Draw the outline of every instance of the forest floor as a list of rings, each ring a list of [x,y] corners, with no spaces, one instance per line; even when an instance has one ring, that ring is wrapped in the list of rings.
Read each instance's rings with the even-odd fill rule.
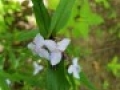
[[[106,14],[109,13],[109,10],[101,10],[103,9],[96,11],[101,14],[105,19],[105,23],[103,24],[105,25],[99,26],[103,28],[102,29],[103,34],[101,38],[97,38],[95,34],[95,30],[91,30],[91,32],[90,36],[88,40],[88,42],[85,42],[84,46],[85,45],[87,44],[88,48],[92,48],[92,54],[86,56],[84,60],[81,60],[81,62],[83,69],[88,76],[89,78],[99,90],[120,90],[120,74],[117,78],[111,71],[108,70],[108,64],[112,61],[115,56],[119,57],[118,63],[120,64],[120,38],[116,38],[116,35],[118,34],[111,34],[109,33],[109,29],[113,27],[116,27],[120,20],[119,13],[120,15],[120,1],[118,0],[111,0],[111,4],[113,11],[117,13],[117,17],[113,19],[108,19]],[[117,33],[120,33],[120,28],[118,27]],[[80,90],[88,90],[84,88],[82,86],[83,89]],[[119,70],[118,72],[120,72]]]

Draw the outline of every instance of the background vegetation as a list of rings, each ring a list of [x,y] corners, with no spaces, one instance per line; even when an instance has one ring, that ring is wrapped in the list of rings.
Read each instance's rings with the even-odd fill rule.
[[[69,20],[67,24],[59,33],[59,34],[55,37],[59,39],[58,36],[62,38],[64,36],[69,37],[72,39],[72,43],[70,46],[71,50],[66,51],[71,55],[74,56],[79,56],[80,58],[80,63],[82,67],[83,72],[85,72],[90,81],[100,90],[120,90],[120,15],[119,17],[120,11],[120,1],[118,0],[76,0]],[[0,74],[0,85],[4,86],[7,88],[1,80],[7,77],[14,77],[14,79],[15,83],[11,86],[12,90],[41,90],[41,89],[37,87],[33,87],[32,85],[39,85],[44,86],[44,82],[44,81],[39,82],[39,83],[32,78],[32,76],[27,77],[32,73],[32,69],[31,65],[33,60],[39,59],[39,57],[33,56],[31,52],[27,49],[27,44],[31,41],[38,31],[37,27],[36,26],[35,19],[31,5],[30,1],[26,0],[20,1],[22,0],[0,0],[0,70],[4,69],[3,70],[8,73],[10,73],[13,75],[10,76],[5,73],[1,71]],[[48,0],[48,5],[46,5],[46,6],[48,10],[51,15],[53,14],[59,2],[59,0]],[[81,84],[82,85],[78,86],[78,90],[90,90]],[[21,81],[21,78],[26,80],[26,82]],[[15,81],[19,79],[19,83]],[[12,73],[16,72],[16,74],[12,74]],[[41,77],[38,79],[41,80]],[[42,82],[43,84],[39,84]],[[17,74],[19,73],[20,75]],[[34,77],[37,78],[39,77]]]

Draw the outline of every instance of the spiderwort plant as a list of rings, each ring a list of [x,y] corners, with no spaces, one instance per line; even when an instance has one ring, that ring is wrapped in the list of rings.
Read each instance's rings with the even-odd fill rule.
[[[86,78],[84,74],[82,74],[81,69],[78,63],[78,58],[74,58],[71,65],[66,69],[65,66],[67,64],[64,64],[66,59],[64,55],[65,51],[70,43],[71,40],[69,38],[65,38],[60,41],[55,42],[57,41],[54,38],[57,34],[66,24],[69,18],[73,6],[75,2],[75,0],[60,0],[59,4],[56,10],[50,18],[50,16],[43,2],[43,0],[32,0],[34,13],[35,13],[36,21],[39,28],[39,32],[31,43],[28,44],[28,48],[32,51],[34,55],[38,55],[42,60],[47,60],[48,62],[48,66],[45,73],[46,73],[45,78],[46,86],[48,86],[44,88],[47,90],[70,90],[71,88],[74,90],[76,86],[74,77],[78,80],[79,80],[88,86],[91,90],[95,90],[88,80]],[[39,73],[42,69],[44,69],[42,65],[38,65],[35,61],[34,64],[33,62],[34,70],[33,74],[35,75]],[[71,74],[72,76],[74,78],[71,78]],[[82,76],[82,80],[81,78]]]
[[[84,73],[81,70],[81,68],[79,64],[78,58],[74,58],[69,60],[65,57],[66,53],[65,49],[69,49],[69,47],[68,47],[71,43],[71,42],[70,38],[64,38],[59,41],[58,41],[54,39],[57,35],[57,34],[66,24],[67,23],[72,10],[72,8],[76,0],[60,0],[58,7],[57,7],[55,12],[50,16],[50,15],[42,0],[31,0],[33,4],[33,9],[36,19],[37,25],[39,29],[39,32],[36,33],[38,33],[33,40],[33,41],[28,44],[28,49],[30,49],[34,55],[38,55],[42,62],[44,61],[49,63],[45,64],[47,63],[43,64],[44,63],[38,64],[37,61],[32,61],[33,63],[33,70],[32,74],[28,75],[29,74],[21,74],[21,71],[16,71],[16,70],[20,68],[14,68],[16,69],[11,72],[14,72],[9,74],[0,69],[0,90],[10,90],[9,87],[15,84],[14,83],[15,81],[19,82],[22,80],[24,84],[24,82],[33,86],[37,86],[41,88],[43,88],[43,90],[76,90],[76,80],[80,81],[80,83],[84,84],[91,90],[96,90],[86,77]],[[26,36],[28,38],[25,39],[29,38],[27,36],[33,36],[29,34],[33,33],[36,34],[35,30],[31,32],[29,32],[28,35],[25,33],[24,34],[22,37]],[[13,59],[14,57],[14,56],[11,52],[9,56],[11,56]],[[18,34],[18,36],[20,39],[21,42],[22,40],[22,39]],[[80,16],[86,16],[86,13],[82,13],[85,14]],[[87,0],[82,0],[84,1],[88,4]],[[91,21],[91,19],[89,20],[85,20],[87,21]],[[67,62],[66,64],[66,61],[69,61],[69,63]],[[85,8],[86,12],[88,8],[87,9]],[[12,37],[13,38],[9,40],[11,40],[14,38]],[[85,9],[81,10],[84,11],[84,10]],[[45,83],[45,85],[42,84]]]

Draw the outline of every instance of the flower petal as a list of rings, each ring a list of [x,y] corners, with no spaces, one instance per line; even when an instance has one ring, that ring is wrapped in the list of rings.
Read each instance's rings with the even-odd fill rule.
[[[79,74],[81,70],[81,69],[77,62],[78,62],[78,58],[74,58],[72,62],[72,66],[71,64],[68,69],[68,73],[71,74],[72,73],[75,78],[80,78]]]
[[[77,57],[72,59],[74,60],[72,61],[73,65],[78,65],[78,58]]]
[[[50,55],[50,59],[51,65],[57,65],[61,60],[62,56],[61,52],[52,52]]]
[[[73,75],[74,77],[79,79],[80,78],[79,73],[80,72],[74,72]]]
[[[38,53],[38,54],[41,58],[45,58],[45,59],[49,60],[49,54],[47,50],[46,49],[42,49],[40,48],[37,53]]]
[[[58,47],[59,50],[64,51],[66,49],[70,42],[70,39],[66,38],[61,41],[57,43]]]
[[[68,73],[70,74],[73,73],[73,65],[70,65],[68,69]]]
[[[33,75],[35,75],[39,73],[43,68],[43,66],[38,64],[36,63],[38,62],[33,62],[34,70]]]
[[[39,47],[42,47],[44,44],[44,38],[39,34],[37,34],[36,37],[35,37],[33,42]]]
[[[27,48],[31,50],[33,54],[37,54],[35,50],[35,46],[36,48],[35,44],[31,43],[29,43],[27,47],[29,47]]]
[[[47,48],[51,51],[53,51],[57,49],[57,45],[55,41],[51,40],[45,40],[45,43],[44,43]]]
[[[33,50],[35,47],[36,46],[32,43],[29,43],[27,47],[29,47],[27,48]]]

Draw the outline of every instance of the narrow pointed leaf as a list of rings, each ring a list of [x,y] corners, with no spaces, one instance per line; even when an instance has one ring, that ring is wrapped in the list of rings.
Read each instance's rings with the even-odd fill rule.
[[[80,82],[86,86],[88,88],[90,89],[88,90],[97,90],[91,83],[87,78],[85,74],[82,72],[80,74]]]
[[[40,30],[40,32],[42,36],[46,37],[48,33],[49,23],[50,25],[50,17],[47,10],[44,5],[43,2],[43,0],[32,0],[33,4],[33,9],[36,17],[36,21]]]
[[[52,32],[55,33],[57,32],[65,26],[70,16],[72,9],[73,6],[76,0],[60,0],[60,2],[54,14],[53,15],[51,22],[49,36]]]
[[[46,86],[47,84],[46,88],[47,86],[46,90],[69,90],[70,85],[69,84],[64,72],[64,65],[62,61],[60,64],[55,67],[48,68],[48,70],[46,76]]]
[[[92,8],[91,10],[89,2],[88,0],[84,0],[84,1],[81,7],[80,12],[81,19],[83,19],[83,21],[81,21],[81,23],[84,22],[89,25],[98,25],[104,22],[103,18],[97,14],[92,12]],[[84,31],[84,30],[83,29],[83,31]]]
[[[72,75],[68,75],[68,78],[70,83],[72,87],[72,90],[76,90],[76,86],[74,78]]]
[[[14,39],[17,41],[26,41],[32,39],[36,36],[37,33],[39,33],[39,30],[35,29],[36,30],[24,31],[16,32],[14,35]]]

